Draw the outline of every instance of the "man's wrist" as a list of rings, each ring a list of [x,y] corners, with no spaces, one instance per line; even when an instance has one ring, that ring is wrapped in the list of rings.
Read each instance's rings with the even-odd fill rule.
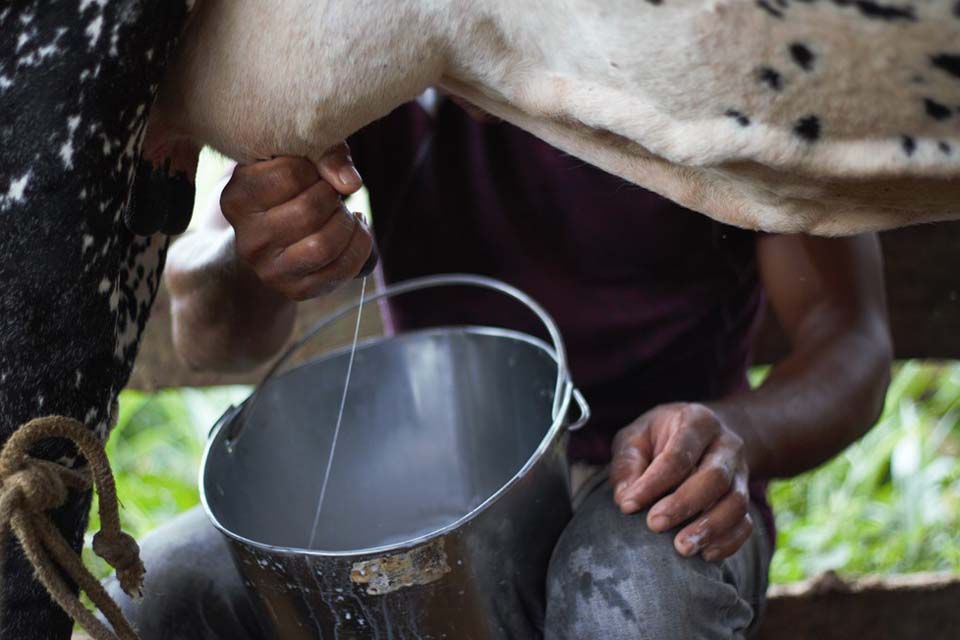
[[[757,426],[753,413],[749,408],[750,401],[748,395],[745,394],[737,397],[704,404],[715,413],[723,426],[740,437],[743,442],[745,458],[752,478],[757,476],[764,468],[768,467],[774,453],[770,448],[766,438]]]
[[[232,312],[248,318],[254,323],[264,322],[267,326],[280,320],[282,324],[292,324],[292,316],[295,315],[296,302],[287,297],[262,281],[253,268],[241,259],[237,253],[233,228],[224,230],[215,264],[217,269],[216,286],[221,292],[229,292],[227,297],[233,307]]]
[[[266,360],[279,350],[292,331],[296,310],[295,303],[262,283],[252,268],[242,262],[236,254],[232,229],[216,230],[207,229],[194,232],[178,241],[171,250],[167,282],[170,291],[174,341],[180,355],[192,368],[218,370],[246,370]]]

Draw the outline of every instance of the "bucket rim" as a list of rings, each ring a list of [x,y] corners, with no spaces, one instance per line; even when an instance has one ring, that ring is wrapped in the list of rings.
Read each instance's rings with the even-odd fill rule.
[[[563,396],[559,411],[537,446],[517,472],[499,488],[474,508],[453,522],[411,539],[379,546],[347,550],[306,549],[299,547],[275,545],[257,541],[230,530],[219,521],[209,503],[205,481],[207,466],[215,444],[226,446],[225,439],[217,440],[234,419],[241,415],[241,409],[250,398],[220,419],[211,431],[206,442],[199,470],[199,494],[203,510],[216,529],[229,539],[262,552],[285,555],[309,556],[315,558],[359,558],[385,555],[418,547],[449,534],[482,514],[525,477],[535,464],[539,463],[564,429],[575,391],[567,371],[559,374],[564,377]],[[523,332],[506,328],[474,325],[447,325],[388,335],[371,337],[357,344],[357,350],[370,348],[389,340],[414,338],[434,334],[449,334],[453,332],[512,339],[529,344],[547,354],[559,369],[561,365],[555,349],[543,340]],[[351,346],[347,345],[310,359],[279,375],[276,379],[280,380],[286,375],[316,362],[331,359],[343,355]]]

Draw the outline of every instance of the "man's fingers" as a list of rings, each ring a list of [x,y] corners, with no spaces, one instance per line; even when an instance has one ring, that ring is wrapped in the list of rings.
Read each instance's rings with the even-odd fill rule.
[[[323,181],[318,181],[293,199],[279,205],[260,215],[249,217],[241,226],[237,233],[237,250],[239,255],[248,262],[255,265],[278,255],[284,248],[295,244],[305,238],[321,231],[329,221],[343,206],[339,196],[330,185]]]
[[[719,429],[719,425],[714,426],[706,423],[705,418],[688,406],[683,406],[665,418],[674,422],[669,426],[661,428],[667,442],[661,447],[657,447],[654,441],[654,450],[660,449],[642,476],[624,490],[623,500],[620,504],[622,511],[629,513],[645,507],[658,498],[680,485],[687,476],[692,472],[704,451]]]
[[[320,160],[317,167],[322,178],[333,186],[343,195],[349,195],[359,190],[362,185],[362,179],[355,167],[351,156],[349,146],[344,142],[330,149]]]
[[[656,457],[639,478],[623,490],[620,504],[621,510],[625,513],[632,513],[645,507],[657,498],[678,486],[690,472],[694,465],[695,461],[687,452],[681,452],[674,450],[666,450]]]
[[[745,474],[737,474],[733,488],[700,517],[680,531],[675,538],[675,546],[681,555],[690,556],[720,542],[748,516],[749,498]]]
[[[612,460],[609,475],[609,480],[614,489],[614,500],[626,514],[634,510],[624,508],[623,500],[626,495],[626,491],[646,470],[650,462],[653,447],[650,441],[649,416],[645,414],[617,433],[612,444]]]
[[[313,163],[304,158],[281,157],[248,165],[237,165],[232,177],[221,194],[220,203],[223,214],[235,226],[245,216],[267,210],[292,199],[319,180],[319,174]]]
[[[753,531],[753,523],[752,518],[748,513],[740,523],[733,529],[707,546],[702,553],[704,560],[711,562],[718,561],[728,557],[736,553],[749,538]]]
[[[349,244],[360,222],[357,218],[344,207],[340,207],[337,211],[323,226],[320,230],[285,248],[274,260],[274,267],[285,277],[292,280],[314,273],[335,261],[344,251]]]
[[[320,160],[318,167],[305,158],[284,157],[237,167],[220,195],[219,204],[224,217],[235,229],[237,255],[254,270],[262,282],[289,297],[300,300],[330,291],[377,261],[372,259],[372,238],[368,229],[342,205],[341,194],[350,194],[363,186],[345,143],[329,150]]]
[[[662,532],[677,526],[704,511],[730,491],[733,482],[735,459],[732,451],[720,449],[705,455],[697,470],[685,480],[675,492],[656,503],[649,511],[647,521],[651,531]]]
[[[649,463],[647,458],[638,447],[631,444],[616,452],[612,462],[609,476],[611,484],[614,488],[614,501],[623,508],[623,499],[630,484],[640,477],[646,469]]]
[[[297,300],[305,300],[329,293],[345,282],[353,278],[362,270],[373,250],[373,240],[369,232],[362,224],[358,223],[356,230],[347,246],[337,259],[318,270],[295,281],[289,288],[288,297]]]

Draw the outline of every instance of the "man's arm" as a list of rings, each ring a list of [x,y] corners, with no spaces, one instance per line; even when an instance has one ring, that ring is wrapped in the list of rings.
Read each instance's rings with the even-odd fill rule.
[[[610,478],[615,487],[614,500],[628,514],[650,506],[646,521],[653,531],[666,531],[694,519],[674,537],[678,553],[688,556],[700,553],[709,561],[732,555],[749,537],[753,528],[749,513],[748,479],[792,475],[813,467],[836,454],[871,427],[880,412],[889,377],[892,350],[887,325],[880,252],[876,236],[834,239],[771,235],[758,240],[758,257],[762,275],[774,308],[792,343],[791,355],[775,367],[761,388],[708,404],[678,403],[654,408],[617,434]]]
[[[876,235],[832,239],[800,236],[769,236],[758,241],[758,255],[762,276],[772,305],[792,347],[788,357],[774,367],[766,380],[757,390],[710,406],[745,439],[750,474],[755,478],[788,477],[810,469],[830,459],[872,427],[881,412],[889,380],[892,352],[886,309],[881,252]]]
[[[224,177],[197,225],[170,248],[165,282],[170,290],[174,343],[180,357],[196,369],[241,370],[256,366],[277,352],[289,337],[294,322],[296,301],[327,294],[368,267],[374,241],[365,225],[345,208],[339,195],[353,193],[362,185],[345,145],[329,153],[318,168],[305,159],[281,158],[238,168]]]

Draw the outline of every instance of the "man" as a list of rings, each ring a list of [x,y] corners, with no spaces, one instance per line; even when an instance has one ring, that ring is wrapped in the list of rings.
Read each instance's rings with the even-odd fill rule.
[[[547,608],[508,632],[518,639],[743,638],[760,615],[773,539],[772,521],[763,496],[763,480],[804,472],[836,454],[871,427],[882,406],[891,359],[878,244],[875,237],[840,239],[765,236],[725,227],[567,157],[510,125],[477,121],[448,101],[434,111],[409,104],[355,136],[350,145],[369,188],[384,276],[388,282],[439,272],[478,272],[509,281],[537,299],[556,317],[569,348],[572,375],[595,409],[593,422],[571,439],[570,458],[595,470],[576,498],[576,513],[555,549],[547,580]],[[323,294],[362,271],[374,244],[367,228],[344,208],[337,194],[358,190],[360,181],[344,147],[315,167],[303,160],[280,158],[236,169],[205,222],[172,249],[168,269],[177,349],[196,368],[247,368],[276,352],[290,335],[295,301]],[[146,640],[154,638],[256,638],[253,610],[219,536],[196,509],[143,542],[148,574],[144,604],[122,603]],[[452,290],[425,301],[398,299],[389,307],[391,324],[402,330],[441,323],[498,323],[534,332],[506,303]],[[792,343],[792,351],[758,390],[748,390],[745,373],[765,290]]]

